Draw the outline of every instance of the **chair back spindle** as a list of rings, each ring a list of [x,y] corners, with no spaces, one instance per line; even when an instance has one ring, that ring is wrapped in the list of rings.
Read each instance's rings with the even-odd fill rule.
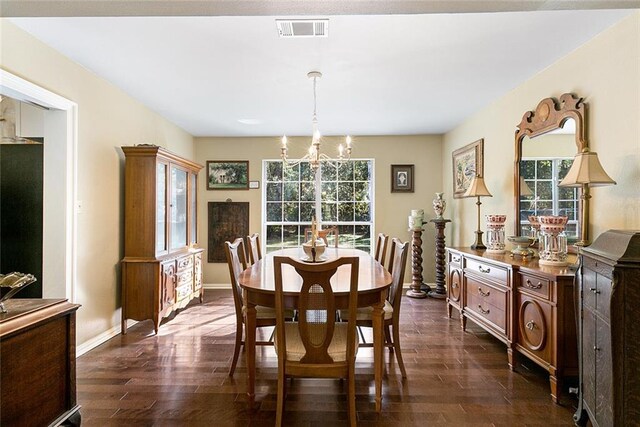
[[[242,238],[236,238],[233,243],[226,241],[224,245],[229,271],[233,294],[236,313],[242,313],[243,300],[242,295],[242,289],[239,284],[239,277],[241,272],[247,268],[247,265],[245,255],[244,243]]]
[[[258,233],[255,233],[247,237],[247,249],[249,261],[251,265],[255,264],[257,261],[262,259],[262,256],[260,242],[260,238]]]
[[[379,233],[376,240],[375,254],[374,259],[384,265],[386,256],[388,242],[389,236],[383,233]]]

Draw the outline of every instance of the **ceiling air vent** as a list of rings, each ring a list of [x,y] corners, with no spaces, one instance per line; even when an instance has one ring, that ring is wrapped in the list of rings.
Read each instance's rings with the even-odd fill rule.
[[[328,37],[328,27],[329,19],[316,19],[314,20],[276,20],[277,27],[279,35],[284,38],[311,37]]]

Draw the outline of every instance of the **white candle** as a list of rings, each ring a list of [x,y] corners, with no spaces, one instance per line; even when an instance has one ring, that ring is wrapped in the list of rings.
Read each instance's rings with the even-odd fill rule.
[[[287,138],[288,137],[284,136],[282,138],[282,148],[286,148],[287,146]]]

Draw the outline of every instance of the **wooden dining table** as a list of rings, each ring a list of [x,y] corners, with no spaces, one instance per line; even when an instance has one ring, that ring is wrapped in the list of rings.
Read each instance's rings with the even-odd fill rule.
[[[372,307],[375,393],[376,411],[381,411],[384,337],[383,330],[383,307],[392,279],[391,274],[369,254],[361,250],[345,248],[326,248],[322,258],[328,261],[345,256],[357,256],[359,260],[358,293],[358,307]],[[249,409],[253,409],[255,403],[256,305],[271,307],[275,307],[275,293],[273,256],[288,256],[297,260],[305,260],[305,255],[302,248],[290,248],[271,252],[240,274],[239,281],[243,291],[245,330],[245,344],[247,364],[247,393]],[[350,267],[340,266],[331,280],[332,287],[336,300],[336,309],[348,309],[350,274]],[[285,306],[295,308],[303,280],[295,271],[292,266],[286,265],[283,269],[283,286]]]

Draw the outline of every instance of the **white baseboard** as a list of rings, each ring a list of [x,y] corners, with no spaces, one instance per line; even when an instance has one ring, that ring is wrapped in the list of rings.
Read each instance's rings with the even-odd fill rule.
[[[206,289],[231,289],[231,285],[228,283],[216,283],[214,284],[203,284],[203,288]]]
[[[76,357],[79,357],[105,342],[121,333],[121,325],[113,327],[110,329],[91,339],[76,347]],[[127,323],[128,327],[132,326],[138,322],[134,320],[128,320]]]

